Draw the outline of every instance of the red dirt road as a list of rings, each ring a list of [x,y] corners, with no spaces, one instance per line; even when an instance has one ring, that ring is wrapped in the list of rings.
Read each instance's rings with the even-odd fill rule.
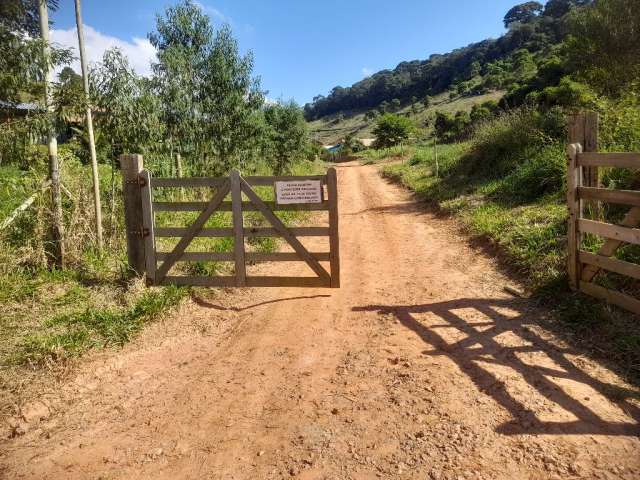
[[[607,370],[567,347],[535,324],[545,312],[529,300],[513,298],[502,289],[511,282],[499,273],[491,259],[470,247],[451,224],[422,211],[409,194],[380,178],[375,167],[347,164],[339,167],[342,276],[342,290],[265,289],[241,290],[194,299],[169,320],[153,326],[122,351],[97,354],[83,362],[76,377],[25,409],[30,420],[26,433],[0,444],[0,478],[9,479],[355,479],[640,479],[640,394]]]

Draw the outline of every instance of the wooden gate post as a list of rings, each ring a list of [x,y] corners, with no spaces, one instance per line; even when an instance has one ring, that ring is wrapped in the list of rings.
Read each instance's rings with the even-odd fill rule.
[[[338,206],[338,199],[337,176],[336,169],[332,167],[327,170],[327,189],[329,205],[330,245],[330,256],[331,288],[340,288],[340,272],[339,249],[339,232],[338,223],[339,219]]]
[[[230,185],[232,201],[232,214],[233,220],[234,242],[235,278],[237,287],[241,287],[246,286],[246,271],[245,256],[244,233],[244,226],[242,206],[242,195],[239,171],[234,169],[230,175]]]
[[[568,123],[568,144],[580,144],[582,148],[582,152],[598,152],[598,114],[595,112],[588,112],[569,116]],[[582,186],[600,188],[599,170],[597,166],[591,167],[583,167]],[[599,202],[593,201],[587,201],[587,205],[592,206],[599,217]]]
[[[142,203],[140,181],[140,174],[143,169],[143,159],[142,155],[134,154],[129,155],[122,155],[119,157],[123,179],[123,187],[125,223],[127,243],[128,263],[130,270],[137,275],[143,275],[145,271],[145,261],[144,238],[142,234],[143,220]]]
[[[569,284],[572,290],[578,290],[580,285],[581,269],[581,264],[578,256],[578,252],[581,242],[579,230],[579,221],[582,216],[581,202],[578,195],[578,189],[581,185],[582,181],[581,167],[578,166],[577,158],[579,153],[582,153],[580,144],[576,143],[568,145],[567,154],[568,159],[567,180],[567,202],[569,213],[568,219],[567,242],[567,264],[569,280]]]

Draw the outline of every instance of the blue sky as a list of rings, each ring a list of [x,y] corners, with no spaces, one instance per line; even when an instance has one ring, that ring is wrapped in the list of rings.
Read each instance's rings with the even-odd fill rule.
[[[378,70],[395,67],[401,61],[426,58],[433,53],[443,53],[489,37],[497,37],[504,32],[502,21],[504,13],[519,0],[397,0],[393,2],[378,0],[278,0],[199,0],[199,4],[217,26],[226,21],[230,24],[243,52],[251,49],[255,54],[256,72],[262,79],[263,88],[269,91],[269,98],[293,98],[302,105],[318,94],[325,94],[336,85],[347,86]],[[105,48],[116,45],[121,47],[130,58],[132,65],[141,73],[148,72],[148,64],[154,53],[146,38],[147,32],[154,30],[155,14],[173,2],[169,0],[82,0],[89,60],[98,60]],[[73,0],[60,0],[60,10],[51,16],[54,22],[53,41],[74,47],[76,42]]]

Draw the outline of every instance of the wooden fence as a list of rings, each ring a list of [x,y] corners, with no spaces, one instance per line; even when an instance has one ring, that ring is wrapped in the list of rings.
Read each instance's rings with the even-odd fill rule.
[[[567,184],[567,200],[569,211],[568,240],[568,271],[570,284],[572,288],[640,315],[640,301],[632,296],[606,288],[593,282],[600,269],[640,280],[640,265],[614,258],[616,251],[625,243],[640,245],[640,191],[631,190],[618,190],[602,188],[599,182],[599,167],[610,167],[640,169],[640,153],[597,153],[597,116],[593,114],[574,116],[569,125],[568,167]],[[632,206],[618,226],[601,220],[601,203],[607,203]],[[605,238],[605,242],[596,254],[582,250],[583,234],[590,234]],[[592,220],[585,218],[585,209],[588,205],[600,220]],[[582,138],[584,143],[570,141]]]
[[[150,172],[143,169],[141,155],[124,155],[120,158],[123,174],[129,266],[137,272],[146,274],[148,285],[183,285],[221,287],[316,287],[340,288],[337,176],[334,168],[329,169],[326,175],[306,176],[254,176],[242,177],[238,171],[233,171],[229,177],[193,178],[153,178]],[[252,186],[274,186],[276,182],[299,182],[303,181],[319,182],[321,186],[321,197],[318,202],[283,204],[262,200]],[[315,277],[269,276],[247,276],[246,263],[263,261],[281,262],[304,261],[314,273]],[[230,262],[234,264],[234,276],[205,276],[169,275],[176,262],[193,262],[197,261]],[[274,214],[278,211],[326,211],[328,215],[328,227],[288,227]],[[178,188],[182,190],[195,187],[212,189],[213,195],[207,202],[175,201],[154,201],[154,190],[161,188]],[[257,237],[281,237],[294,251],[266,253],[246,251],[245,239]],[[186,252],[195,237],[219,238],[232,237],[234,246],[233,252]],[[155,217],[157,212],[200,212],[194,222],[186,227],[157,227]],[[297,237],[329,237],[328,252],[309,252]],[[205,228],[206,223],[214,212],[231,212],[232,226],[225,228]],[[244,212],[260,212],[268,223],[268,227],[245,227]],[[156,245],[157,238],[179,238],[172,251],[158,251]],[[329,272],[321,262],[328,262]],[[244,202],[243,195],[249,200]]]

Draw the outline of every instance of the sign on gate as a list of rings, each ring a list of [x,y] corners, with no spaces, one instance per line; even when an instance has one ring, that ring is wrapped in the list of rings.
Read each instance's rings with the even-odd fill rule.
[[[289,204],[297,204],[318,203],[322,203],[322,189],[320,180],[302,180],[298,181],[279,181],[275,182],[276,199],[277,203],[282,205]]]
[[[138,155],[123,155],[121,159],[125,190],[125,217],[128,235],[127,239],[130,267],[139,273],[146,273],[148,285],[171,285],[261,287],[317,287],[340,288],[337,188],[336,170],[331,167],[326,175],[304,176],[256,176],[242,177],[236,170],[228,177],[204,178],[152,178],[150,172],[142,169],[142,158]],[[247,264],[261,261],[280,262],[302,261],[306,263],[315,276],[300,277],[251,275],[247,270]],[[299,210],[326,212],[329,226],[287,227],[274,212]],[[233,275],[194,276],[181,274],[185,270],[173,268],[180,262],[209,262],[230,262],[235,266]],[[209,188],[212,196],[204,201],[163,201],[156,198],[156,189],[178,188],[182,191],[191,187]],[[281,237],[292,251],[270,253],[249,251],[245,239],[259,237]],[[233,237],[233,251],[193,251],[192,241],[199,237]],[[156,225],[157,212],[197,212],[197,216],[186,225]],[[311,251],[300,241],[302,237],[328,237],[327,251]],[[215,212],[229,212],[231,226],[224,228],[207,228],[207,222]],[[265,226],[246,226],[243,212],[259,212],[265,221]],[[272,186],[276,194],[276,201],[262,200],[254,187]],[[178,239],[170,251],[161,251],[155,240],[166,237]]]

